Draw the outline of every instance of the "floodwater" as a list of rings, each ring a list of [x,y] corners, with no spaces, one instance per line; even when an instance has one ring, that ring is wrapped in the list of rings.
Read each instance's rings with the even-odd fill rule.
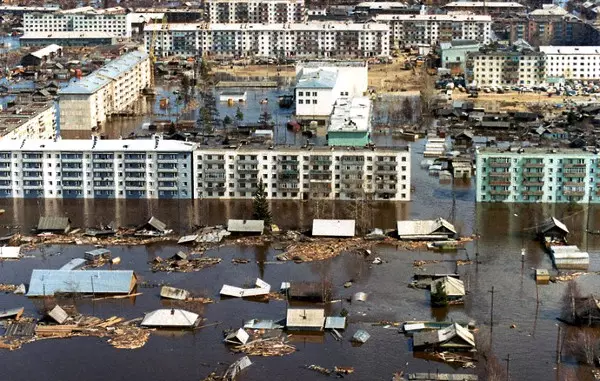
[[[490,330],[491,291],[494,287],[493,348],[500,361],[509,355],[511,380],[563,380],[562,372],[576,369],[579,379],[586,379],[574,359],[565,355],[558,373],[555,367],[557,324],[564,282],[537,287],[540,303],[536,303],[536,286],[532,276],[534,268],[551,268],[550,259],[532,239],[532,228],[546,216],[554,215],[563,220],[572,232],[570,241],[590,251],[592,271],[600,271],[598,236],[586,235],[584,229],[599,230],[600,209],[559,205],[475,205],[473,186],[441,185],[417,165],[413,165],[413,201],[368,206],[376,213],[363,221],[364,225],[393,228],[396,219],[418,219],[440,217],[452,219],[465,236],[477,232],[482,238],[458,253],[404,252],[393,246],[376,246],[373,255],[384,259],[383,265],[374,265],[358,254],[347,253],[328,261],[308,263],[277,263],[274,258],[279,251],[271,247],[245,247],[229,246],[207,252],[207,256],[221,257],[223,261],[214,267],[191,273],[152,273],[147,262],[157,255],[169,256],[181,248],[174,244],[111,247],[112,255],[122,257],[119,269],[134,269],[142,281],[149,286],[165,283],[216,299],[216,303],[205,305],[200,312],[207,324],[218,322],[222,324],[190,332],[153,333],[145,346],[137,350],[116,350],[102,339],[84,338],[46,340],[24,345],[19,351],[0,351],[0,363],[5,364],[1,378],[6,380],[57,379],[66,381],[120,379],[135,380],[200,380],[216,369],[220,371],[240,356],[231,354],[222,342],[222,329],[239,327],[243,320],[254,318],[278,319],[285,316],[286,303],[282,301],[262,303],[237,299],[220,299],[218,293],[223,283],[243,286],[260,277],[277,289],[282,281],[329,281],[335,286],[334,298],[343,300],[328,307],[328,313],[337,314],[343,307],[349,311],[349,325],[341,342],[336,341],[328,334],[321,336],[291,336],[298,352],[284,357],[251,357],[254,364],[243,372],[238,380],[313,380],[324,376],[302,368],[312,363],[329,368],[352,365],[356,371],[349,378],[357,380],[389,380],[393,372],[454,372],[449,365],[414,357],[408,339],[393,329],[371,326],[373,322],[434,319],[475,320],[481,330]],[[229,217],[251,217],[251,202],[97,201],[70,201],[1,200],[0,205],[7,212],[0,217],[1,233],[17,230],[27,231],[35,225],[39,214],[66,215],[72,218],[75,226],[105,224],[114,220],[120,225],[138,224],[151,213],[183,233],[191,231],[193,225],[223,223]],[[478,252],[479,264],[458,267],[469,290],[465,306],[431,310],[427,291],[408,288],[415,259],[473,259]],[[0,264],[0,283],[27,283],[33,268],[57,268],[91,247],[57,245],[32,252],[33,257]],[[138,287],[143,294],[135,298],[92,302],[88,299],[66,300],[75,304],[79,312],[106,318],[115,315],[133,318],[170,304],[159,299],[159,287]],[[275,222],[284,227],[308,227],[313,216],[340,218],[352,215],[353,209],[342,203],[317,206],[301,202],[272,203]],[[27,315],[37,316],[43,306],[22,296],[7,294],[0,296],[0,309],[25,305]],[[371,334],[370,341],[359,347],[352,346],[348,339],[361,327]],[[592,292],[600,283],[597,275],[586,275],[577,280],[584,292]],[[345,300],[358,290],[368,293],[367,302],[350,303]],[[413,144],[413,163],[419,163],[423,140]],[[248,258],[251,263],[238,265],[231,264],[231,258]],[[525,261],[521,263],[521,247],[526,249]],[[343,283],[353,280],[353,286],[345,290]],[[441,263],[451,271],[453,265]]]

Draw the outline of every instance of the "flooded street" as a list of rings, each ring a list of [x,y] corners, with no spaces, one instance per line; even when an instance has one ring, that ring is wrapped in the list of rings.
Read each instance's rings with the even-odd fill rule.
[[[409,339],[395,330],[371,325],[380,321],[429,320],[475,320],[480,330],[490,330],[491,291],[494,287],[493,349],[502,364],[509,353],[511,380],[562,380],[562,372],[579,370],[573,358],[565,356],[558,373],[555,368],[557,327],[561,298],[567,283],[538,286],[539,304],[533,274],[535,268],[551,268],[550,258],[532,238],[535,226],[551,214],[565,222],[571,232],[570,243],[590,252],[590,271],[600,271],[600,236],[585,234],[585,230],[600,230],[600,208],[562,205],[475,205],[474,189],[470,184],[442,185],[419,166],[424,141],[417,141],[412,148],[412,201],[407,203],[385,203],[369,205],[373,213],[363,220],[364,227],[395,228],[395,220],[443,217],[454,221],[462,235],[480,234],[480,239],[467,245],[466,250],[445,254],[423,251],[404,252],[391,245],[374,246],[371,260],[350,252],[326,261],[305,263],[277,262],[274,257],[282,251],[269,246],[252,247],[231,245],[206,252],[206,256],[223,258],[219,265],[190,273],[152,273],[148,262],[156,256],[169,257],[182,247],[175,244],[109,247],[114,257],[119,256],[123,261],[114,268],[135,270],[141,284],[137,290],[143,294],[131,299],[92,301],[88,299],[65,300],[63,304],[75,304],[79,313],[106,318],[117,315],[132,319],[152,310],[172,305],[159,297],[159,284],[167,284],[215,299],[216,303],[204,305],[200,313],[206,324],[217,322],[222,324],[188,332],[152,332],[147,344],[138,350],[119,350],[96,338],[76,338],[37,341],[14,351],[0,350],[0,362],[5,364],[2,380],[58,379],[66,381],[119,379],[138,380],[200,380],[216,369],[220,372],[241,355],[232,354],[222,342],[222,329],[240,328],[243,321],[254,318],[277,319],[285,317],[286,301],[257,302],[239,299],[221,299],[218,292],[224,283],[241,286],[261,277],[276,290],[283,281],[330,281],[334,286],[334,299],[342,300],[327,307],[328,314],[337,314],[344,308],[349,311],[348,326],[339,342],[329,334],[290,337],[298,352],[282,357],[251,357],[254,364],[242,373],[238,380],[310,380],[325,377],[302,367],[313,363],[324,367],[353,366],[356,372],[347,378],[357,380],[389,380],[394,372],[454,372],[453,368],[446,364],[413,357]],[[1,234],[17,231],[27,232],[36,225],[40,214],[70,216],[74,226],[94,226],[115,221],[118,226],[137,225],[152,214],[178,232],[187,233],[195,226],[225,223],[227,218],[250,218],[252,211],[251,201],[95,200],[3,200],[0,205],[7,212],[0,217]],[[428,291],[407,287],[415,270],[413,260],[475,259],[477,252],[480,263],[457,267],[469,291],[465,305],[434,310],[430,307]],[[0,262],[0,283],[28,283],[32,270],[38,268],[56,269],[92,247],[51,245],[26,254],[34,256],[11,262]],[[353,218],[354,209],[347,203],[312,203],[298,202],[272,202],[274,222],[283,228],[308,229],[313,218]],[[0,294],[0,309],[24,306],[26,316],[38,316],[44,302],[10,294]],[[585,295],[600,286],[597,274],[577,279]],[[359,347],[353,347],[348,339],[361,327],[370,333],[371,339]],[[369,294],[366,302],[349,303],[346,299],[359,290]],[[248,258],[250,263],[236,265],[231,263],[232,258]],[[384,264],[371,265],[372,257],[381,257]],[[525,262],[521,261],[521,248],[526,248]],[[343,283],[353,281],[352,288],[344,288]],[[446,262],[448,270],[453,271],[454,263]],[[459,372],[476,372],[468,368]]]

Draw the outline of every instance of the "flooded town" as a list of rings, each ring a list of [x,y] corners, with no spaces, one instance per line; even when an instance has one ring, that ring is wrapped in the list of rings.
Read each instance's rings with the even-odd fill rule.
[[[593,1],[554,2],[400,1],[228,0],[152,3],[143,0],[84,2],[26,0],[2,2],[0,10],[0,359],[5,365],[2,380],[104,380],[110,378],[141,380],[316,380],[330,378],[406,381],[595,380],[600,378],[600,146],[597,137],[600,120],[600,25],[596,21],[599,5]]]

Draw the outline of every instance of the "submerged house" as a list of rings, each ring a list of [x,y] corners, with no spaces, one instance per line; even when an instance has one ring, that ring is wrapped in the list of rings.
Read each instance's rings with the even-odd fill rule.
[[[354,237],[355,233],[355,220],[346,220],[324,219],[314,219],[312,227],[312,236],[331,237]]]
[[[55,233],[64,234],[68,233],[71,227],[71,220],[67,217],[55,217],[41,216],[38,222],[37,229],[37,233]]]
[[[167,225],[163,222],[152,216],[147,222],[136,229],[136,235],[143,236],[157,236],[169,234],[172,230],[167,229]]]
[[[434,297],[437,293],[438,287],[440,287],[446,293],[447,304],[461,304],[464,302],[465,290],[464,284],[461,280],[448,276],[443,277],[432,281],[431,285],[432,303],[435,299]],[[439,284],[442,286],[437,286]]]
[[[264,230],[265,226],[264,220],[249,220],[229,219],[227,223],[227,232],[234,234],[260,235],[262,235]]]
[[[600,302],[592,295],[582,298],[576,298],[573,303],[574,307],[568,323],[579,326],[596,326],[600,325]]]
[[[36,269],[32,271],[27,297],[36,297],[53,296],[57,294],[131,294],[135,287],[137,280],[136,276],[132,270],[115,270],[111,271],[105,270],[42,270]]]
[[[415,332],[413,336],[413,350],[418,351],[440,350],[443,351],[470,351],[475,349],[475,342],[474,335],[466,328],[456,323],[448,326],[448,327],[432,331],[427,331]]]
[[[554,217],[550,217],[543,222],[538,228],[537,232],[540,239],[544,240],[555,241],[559,241],[566,242],[566,238],[569,233],[569,231],[565,224],[560,221]]]
[[[308,331],[322,331],[325,320],[325,314],[324,309],[306,308],[287,308],[286,328],[289,330]]]
[[[397,230],[399,239],[404,240],[442,240],[455,238],[457,234],[456,228],[448,221],[442,218],[440,218],[433,220],[414,220],[397,221]]]
[[[169,328],[193,328],[199,323],[200,319],[198,314],[180,309],[159,309],[146,314],[140,325],[144,327]]]

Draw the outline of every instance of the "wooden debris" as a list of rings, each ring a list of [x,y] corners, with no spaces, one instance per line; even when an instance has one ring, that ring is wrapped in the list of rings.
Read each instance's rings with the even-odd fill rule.
[[[209,257],[197,258],[193,258],[184,260],[164,259],[157,257],[151,264],[152,271],[179,272],[187,272],[198,271],[204,268],[213,266],[221,262],[221,258],[213,258]]]
[[[311,365],[307,366],[307,369],[312,370],[317,372],[328,376],[331,375],[332,371],[329,369],[316,365],[312,364],[314,365]]]
[[[233,347],[231,351],[238,352],[242,352],[248,355],[257,356],[281,356],[288,355],[296,351],[296,347],[285,342],[284,338],[280,337],[273,337],[275,338],[258,339],[239,346]]]
[[[18,287],[17,285],[9,284],[0,284],[0,292],[7,292],[5,293],[14,292],[17,288]]]
[[[250,262],[250,260],[242,258],[233,258],[231,262],[235,264],[246,264]]]
[[[584,272],[573,272],[575,273],[570,273],[558,275],[559,276],[554,277],[554,280],[557,281],[567,282],[577,278],[583,275],[585,275],[588,273]]]
[[[335,366],[334,369],[335,373],[341,375],[354,373],[354,368],[352,367],[341,367]]]

